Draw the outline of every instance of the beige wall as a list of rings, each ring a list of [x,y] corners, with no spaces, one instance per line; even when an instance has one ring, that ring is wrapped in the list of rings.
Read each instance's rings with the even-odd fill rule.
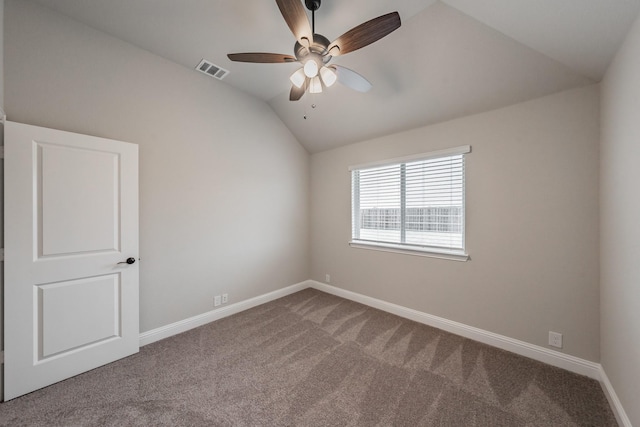
[[[601,188],[601,279],[601,345],[602,365],[633,425],[640,426],[640,408],[637,403],[640,395],[640,262],[640,199],[639,195],[640,174],[640,21],[638,19],[608,70],[602,84]]]
[[[598,171],[599,106],[598,86],[589,86],[497,110],[312,155],[311,166],[311,208],[312,280],[325,281],[325,273],[330,273],[332,285],[538,345],[546,347],[550,329],[564,334],[564,352],[593,361],[599,361]],[[350,237],[350,177],[347,166],[463,145],[472,145],[472,153],[467,156],[467,247],[472,261],[460,262],[351,248],[347,244]]]
[[[24,0],[7,0],[5,4],[5,105],[9,120],[127,141],[140,145],[140,331],[148,331],[213,309],[213,296],[227,291],[233,303],[306,280],[308,276],[308,256],[309,156],[266,104],[213,79],[163,59]]]

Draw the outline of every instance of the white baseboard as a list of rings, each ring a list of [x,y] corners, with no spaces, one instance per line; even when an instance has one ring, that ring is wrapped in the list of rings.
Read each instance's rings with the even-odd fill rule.
[[[243,311],[288,295],[310,287],[310,281],[306,281],[246,300],[226,306],[186,319],[167,325],[145,332],[141,333],[139,339],[140,346],[144,346],[152,343],[206,324]]]
[[[518,354],[532,359],[598,380],[600,376],[600,364],[548,349],[522,341],[463,324],[384,301],[346,290],[315,281],[310,281],[312,288],[357,302],[421,323],[461,336]]]
[[[315,281],[309,280],[303,282],[243,301],[233,304],[149,331],[140,334],[140,347],[243,311],[305,289],[312,288],[375,308],[461,336],[499,348],[600,381],[601,385],[619,424],[623,427],[633,427],[605,372],[600,364],[535,345],[436,316]]]
[[[620,401],[601,364],[565,354],[515,339],[446,319],[353,292],[315,281],[308,281],[312,288],[372,307],[421,323],[431,326],[471,339],[567,370],[599,381],[612,409],[620,427],[633,427]]]
[[[622,427],[633,427],[619,399],[602,366],[600,366],[600,382],[606,397],[616,417],[618,424]]]

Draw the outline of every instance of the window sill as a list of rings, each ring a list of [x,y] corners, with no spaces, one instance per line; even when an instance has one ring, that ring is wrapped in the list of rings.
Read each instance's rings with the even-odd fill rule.
[[[412,255],[464,262],[471,260],[468,254],[462,252],[448,251],[437,251],[428,249],[416,248],[411,248],[406,246],[390,244],[358,241],[350,241],[349,245],[354,248],[371,250]]]

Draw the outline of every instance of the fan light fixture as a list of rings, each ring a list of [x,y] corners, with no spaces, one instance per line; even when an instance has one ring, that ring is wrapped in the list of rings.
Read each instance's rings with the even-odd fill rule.
[[[310,81],[310,85],[309,92],[313,94],[320,93],[322,92],[322,82],[320,81],[320,77],[316,76],[317,77],[313,77]]]
[[[306,76],[303,68],[300,68],[295,72],[291,75],[290,79],[293,84],[298,88],[301,88],[305,82],[306,78]]]
[[[304,65],[303,70],[304,68],[304,73],[307,77],[312,78],[316,77],[318,74],[318,65],[314,59],[309,59]]]
[[[373,86],[363,76],[347,68],[334,64],[327,66],[333,57],[344,55],[369,45],[387,36],[401,26],[401,20],[398,12],[391,12],[360,24],[343,34],[332,42],[315,31],[315,12],[320,8],[321,0],[304,0],[304,7],[301,0],[275,0],[286,23],[296,39],[294,47],[294,56],[283,54],[257,52],[228,54],[228,58],[232,61],[256,63],[300,63],[301,67],[289,77],[293,85],[289,95],[290,101],[298,101],[306,92],[321,93],[324,87],[330,87],[337,81],[346,86],[361,92],[367,92]],[[309,21],[305,7],[311,12],[311,23]]]
[[[330,87],[336,82],[337,78],[337,76],[335,72],[331,69],[325,66],[323,66],[320,70],[320,75],[322,79],[322,80],[326,87]]]

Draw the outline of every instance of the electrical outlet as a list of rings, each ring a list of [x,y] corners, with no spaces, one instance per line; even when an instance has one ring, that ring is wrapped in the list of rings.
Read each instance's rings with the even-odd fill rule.
[[[326,274],[325,279],[326,283],[331,283],[331,278],[330,274]]]
[[[224,294],[222,294],[222,304],[224,304],[228,303],[228,294],[226,293]]]
[[[549,345],[554,347],[561,348],[562,348],[563,343],[562,345],[563,337],[561,333],[560,333],[549,331]]]
[[[221,296],[219,295],[214,297],[214,306],[216,306],[216,307],[220,305],[221,305]]]

